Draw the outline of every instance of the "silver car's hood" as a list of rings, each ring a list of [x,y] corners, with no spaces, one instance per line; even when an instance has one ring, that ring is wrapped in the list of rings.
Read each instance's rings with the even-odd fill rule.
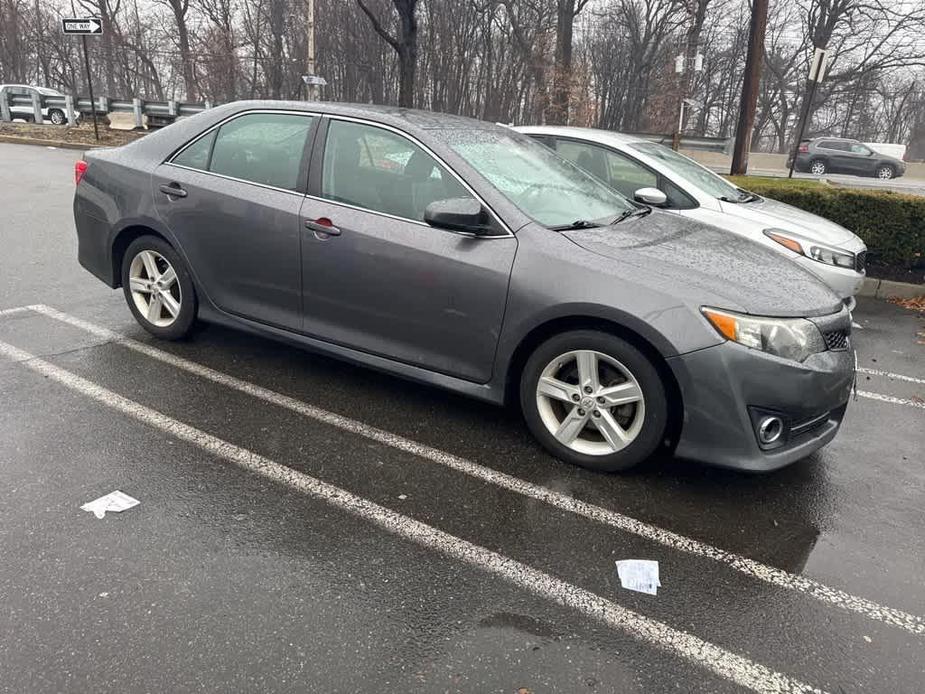
[[[569,240],[587,250],[615,260],[627,275],[645,279],[646,283],[688,301],[720,301],[725,308],[766,316],[798,316],[825,315],[840,310],[842,305],[837,296],[814,275],[775,251],[741,236],[698,222],[668,213],[654,212],[644,217],[631,219],[612,226],[562,232]]]
[[[856,247],[864,244],[851,231],[827,219],[779,201],[764,198],[760,201],[748,203],[737,203],[721,202],[723,213],[760,224],[765,228],[777,228],[799,234],[826,244],[836,245],[855,251]]]

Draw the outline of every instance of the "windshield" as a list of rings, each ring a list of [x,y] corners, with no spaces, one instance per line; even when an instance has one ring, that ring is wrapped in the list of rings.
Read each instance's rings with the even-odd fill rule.
[[[499,129],[455,130],[446,135],[447,144],[523,212],[547,227],[565,227],[581,220],[610,220],[636,208],[633,204],[617,192],[557,155],[550,149],[520,134]]]
[[[62,96],[62,94],[54,89],[38,87],[37,89],[41,94],[51,96]]]
[[[630,144],[631,148],[660,161],[673,172],[683,177],[710,195],[722,199],[735,202],[751,199],[751,195],[695,161],[661,144],[648,142]]]

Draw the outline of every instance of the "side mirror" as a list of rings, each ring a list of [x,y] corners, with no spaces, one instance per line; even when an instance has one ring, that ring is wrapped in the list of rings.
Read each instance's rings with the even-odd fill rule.
[[[648,205],[657,206],[664,206],[667,202],[667,195],[657,188],[647,187],[636,190],[634,194],[634,199],[638,202]]]
[[[427,206],[424,213],[424,221],[432,227],[480,235],[488,232],[488,215],[477,200],[470,198],[454,198],[435,201]]]

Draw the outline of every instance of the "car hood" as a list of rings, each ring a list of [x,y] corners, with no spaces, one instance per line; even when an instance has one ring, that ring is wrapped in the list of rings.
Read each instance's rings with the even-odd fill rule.
[[[844,247],[854,251],[857,246],[863,244],[857,236],[847,229],[827,219],[782,202],[762,197],[760,201],[748,203],[737,203],[721,202],[723,213],[760,224],[765,228],[777,228],[799,234],[823,243]]]
[[[722,303],[716,307],[742,311],[757,315],[786,317],[830,314],[840,310],[842,305],[837,296],[813,274],[771,249],[730,232],[665,212],[654,212],[644,217],[634,218],[611,226],[560,232],[569,240],[587,250],[614,260],[631,274],[652,286],[689,302]]]

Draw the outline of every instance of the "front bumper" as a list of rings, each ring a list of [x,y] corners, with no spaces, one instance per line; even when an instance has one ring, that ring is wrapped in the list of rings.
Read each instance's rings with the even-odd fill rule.
[[[679,382],[684,408],[683,424],[675,454],[679,457],[746,471],[770,471],[786,466],[809,455],[832,440],[840,427],[855,379],[854,353],[849,340],[846,349],[815,354],[802,363],[786,360],[730,342],[671,358],[667,360]],[[775,448],[762,448],[756,433],[756,418],[763,413],[773,413],[783,418],[787,426],[786,436]],[[842,311],[840,320],[844,321],[848,311]]]

